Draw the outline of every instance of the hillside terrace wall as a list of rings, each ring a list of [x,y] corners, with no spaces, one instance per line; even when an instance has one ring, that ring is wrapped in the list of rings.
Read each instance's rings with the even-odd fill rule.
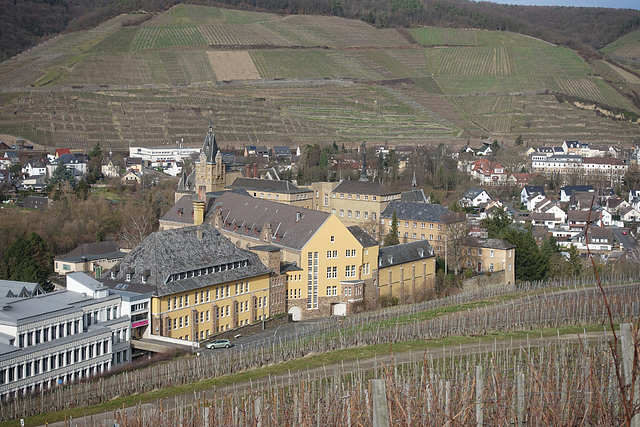
[[[506,271],[503,270],[499,271],[495,271],[488,274],[483,274],[467,279],[463,280],[463,286],[464,292],[474,292],[482,290],[490,287],[507,286],[507,276]]]

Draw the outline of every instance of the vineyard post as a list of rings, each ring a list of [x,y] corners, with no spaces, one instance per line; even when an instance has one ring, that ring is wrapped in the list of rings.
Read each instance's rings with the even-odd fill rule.
[[[390,421],[388,409],[388,405],[386,395],[386,387],[383,379],[372,379],[371,382],[372,387],[373,419],[373,427],[390,427]]]
[[[254,403],[254,415],[256,419],[256,427],[262,427],[262,395],[258,395],[255,400]]]
[[[476,426],[481,427],[483,424],[483,404],[482,400],[483,392],[483,374],[481,365],[477,365],[475,371],[476,369]]]
[[[516,375],[517,383],[517,426],[521,426],[524,425],[524,374],[518,371]]]
[[[451,411],[451,381],[447,380],[445,384],[445,413],[447,421],[446,424],[447,426],[450,425]]]
[[[628,322],[620,325],[622,351],[623,365],[623,373],[625,377],[625,385],[631,386],[630,387],[628,395],[633,397],[633,401],[629,402],[629,406],[634,409],[637,407],[640,402],[640,397],[635,389],[631,389],[631,387],[636,387],[634,379],[635,362],[634,358],[635,348],[635,342],[636,342],[632,336],[632,326]],[[635,414],[631,421],[631,427],[640,427],[640,414]]]

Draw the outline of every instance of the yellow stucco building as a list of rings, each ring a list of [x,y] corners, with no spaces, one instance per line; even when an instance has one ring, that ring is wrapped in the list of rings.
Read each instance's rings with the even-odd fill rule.
[[[280,248],[282,262],[296,267],[287,271],[287,310],[296,319],[348,313],[352,304],[367,297],[368,292],[374,299],[377,294],[375,282],[378,256],[378,244],[358,227],[347,227],[334,215],[228,192],[217,197],[214,206],[206,213],[206,221],[210,221],[217,229],[239,247],[249,249],[255,246],[268,244]]]
[[[434,290],[435,282],[436,259],[432,248],[426,240],[380,248],[380,252],[378,270],[380,299],[393,298],[402,303],[413,302],[424,300]]]
[[[269,290],[271,270],[262,263],[256,254],[239,248],[229,241],[209,224],[156,232],[149,236],[111,269],[103,283],[117,290],[143,294],[151,293],[150,334],[192,341],[202,340],[218,332],[249,324],[269,316]]]

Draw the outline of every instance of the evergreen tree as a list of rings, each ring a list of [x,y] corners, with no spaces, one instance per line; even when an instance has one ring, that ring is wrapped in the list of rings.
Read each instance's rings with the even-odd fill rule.
[[[17,239],[9,246],[2,259],[2,263],[0,266],[0,277],[7,280],[23,281],[28,282],[38,282],[47,292],[53,289],[48,277],[53,273],[53,256],[50,251],[48,246],[41,236],[34,232],[27,237],[22,237]]]
[[[560,248],[557,243],[557,241],[553,235],[552,235],[545,239],[541,247],[542,252],[543,252],[549,257],[550,257],[556,254],[560,254],[561,253]]]
[[[516,280],[527,281],[535,281],[545,279],[549,266],[549,258],[544,252],[539,249],[533,236],[531,230],[513,226],[506,229],[503,234],[503,238],[512,244],[516,246],[515,263],[515,274]]]
[[[71,185],[75,185],[75,178],[72,170],[66,167],[63,163],[59,163],[52,173],[48,183],[52,186],[56,184],[61,183],[65,181]]]
[[[503,208],[494,208],[490,213],[481,223],[483,228],[485,228],[488,232],[488,238],[501,238],[501,236],[504,232],[513,222],[507,211]]]
[[[518,135],[518,136],[515,141],[515,145],[517,146],[521,146],[522,145],[524,141],[523,140],[522,135]]]
[[[392,220],[391,229],[384,239],[383,246],[387,247],[399,244],[398,229],[398,224],[396,211],[393,212]]]
[[[568,261],[571,267],[571,273],[573,277],[577,277],[581,275],[583,267],[581,258],[580,254],[575,246],[570,245],[568,249],[569,257]]]
[[[101,174],[102,164],[102,150],[98,141],[89,153],[88,174],[87,179],[87,183],[92,184],[96,182],[99,178]]]

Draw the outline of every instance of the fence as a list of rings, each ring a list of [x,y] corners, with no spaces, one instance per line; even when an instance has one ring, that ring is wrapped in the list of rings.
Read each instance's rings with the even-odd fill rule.
[[[4,403],[0,408],[0,419],[6,420],[69,408],[94,405],[122,396],[137,394],[258,368],[266,365],[299,358],[311,354],[359,346],[461,335],[483,335],[491,332],[520,330],[600,323],[605,323],[608,317],[602,294],[598,288],[585,286],[577,282],[565,283],[527,284],[525,289],[533,290],[540,289],[542,293],[485,307],[464,310],[445,316],[434,317],[433,311],[447,306],[458,305],[489,298],[497,298],[514,290],[489,289],[478,293],[459,295],[409,306],[394,307],[386,310],[354,316],[343,321],[332,319],[317,323],[303,331],[281,337],[276,340],[264,340],[253,345],[234,348],[214,356],[186,358],[163,364],[71,385]],[[640,308],[640,287],[629,282],[629,278],[618,277],[606,279],[612,284],[623,283],[605,288],[609,305],[616,319],[638,317]],[[572,286],[574,291],[545,292],[544,287],[557,287],[562,284]]]
[[[245,426],[278,427],[283,425],[300,426],[385,426],[441,425],[620,425],[625,419],[625,408],[617,378],[617,370],[608,344],[604,339],[589,345],[568,344],[551,339],[541,347],[491,349],[475,354],[435,357],[415,355],[408,363],[379,364],[372,369],[339,367],[332,373],[317,371],[312,376],[301,374],[276,378],[236,393],[214,393],[209,401],[201,394],[192,403],[176,399],[174,405],[126,412],[117,410],[112,417],[120,425],[188,426]]]

